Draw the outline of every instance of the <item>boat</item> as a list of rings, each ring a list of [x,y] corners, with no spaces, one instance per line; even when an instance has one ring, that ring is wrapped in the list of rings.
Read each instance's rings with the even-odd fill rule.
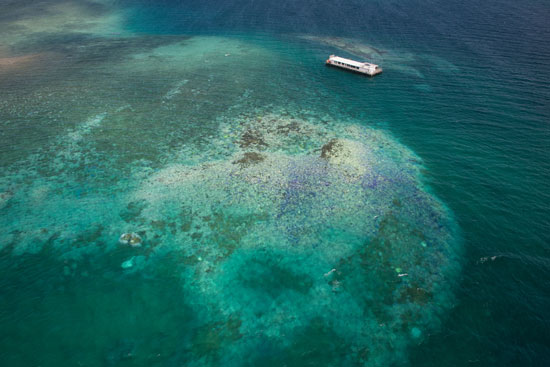
[[[330,55],[326,62],[326,66],[332,66],[337,67],[358,73],[365,75],[372,76],[382,73],[382,68],[375,64],[370,63],[366,62],[360,62],[353,60],[333,55]]]

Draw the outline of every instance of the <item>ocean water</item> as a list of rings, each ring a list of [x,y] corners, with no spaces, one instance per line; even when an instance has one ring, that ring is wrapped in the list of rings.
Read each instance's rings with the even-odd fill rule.
[[[46,0],[0,2],[0,366],[546,366],[550,361],[550,28],[550,5],[543,1],[346,1],[173,1]],[[372,79],[323,66],[329,54],[374,61],[385,71]]]

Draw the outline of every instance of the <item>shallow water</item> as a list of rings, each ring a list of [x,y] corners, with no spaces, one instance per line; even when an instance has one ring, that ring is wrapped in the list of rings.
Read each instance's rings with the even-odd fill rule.
[[[550,152],[548,43],[550,31],[543,21],[550,10],[545,4],[460,4],[376,2],[336,4],[253,3],[109,2],[54,1],[4,4],[0,30],[6,36],[0,49],[0,157],[0,266],[2,270],[0,358],[2,365],[160,365],[328,365],[542,365],[549,359],[546,280],[548,273]],[[330,53],[376,61],[385,73],[370,80],[321,65]],[[125,240],[124,233],[133,234],[133,247]],[[529,35],[520,39],[514,29]]]

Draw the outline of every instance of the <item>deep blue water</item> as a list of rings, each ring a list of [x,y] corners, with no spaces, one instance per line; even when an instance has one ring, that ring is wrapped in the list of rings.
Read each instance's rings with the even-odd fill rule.
[[[6,35],[0,46],[0,305],[0,364],[8,366],[111,365],[436,366],[546,366],[550,360],[550,30],[550,5],[543,1],[512,2],[374,1],[154,1],[78,2],[50,0],[0,3],[0,33]],[[379,63],[385,72],[371,80],[322,66],[332,53]],[[118,237],[135,231],[142,239],[141,247],[131,247]]]

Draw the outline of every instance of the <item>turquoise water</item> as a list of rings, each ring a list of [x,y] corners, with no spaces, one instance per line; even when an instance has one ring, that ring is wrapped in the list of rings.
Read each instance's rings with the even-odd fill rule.
[[[510,3],[322,2],[193,2],[53,1],[4,3],[0,18],[0,93],[0,270],[0,363],[7,366],[151,366],[261,366],[544,365],[550,358],[548,315],[550,219],[549,28],[546,24],[550,9],[544,2]],[[380,63],[385,73],[370,79],[322,66],[331,53]]]

